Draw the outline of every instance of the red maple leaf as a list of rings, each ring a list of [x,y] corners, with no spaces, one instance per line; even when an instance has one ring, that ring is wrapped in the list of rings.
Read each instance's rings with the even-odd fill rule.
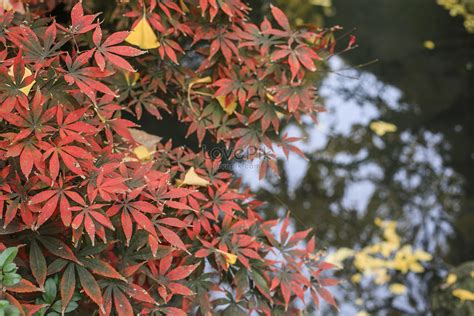
[[[117,32],[108,36],[104,42],[102,42],[102,30],[99,24],[97,23],[93,36],[93,41],[96,46],[96,49],[94,55],[95,60],[101,71],[105,71],[106,60],[115,66],[127,71],[132,72],[136,71],[130,64],[130,63],[120,56],[134,57],[145,53],[145,52],[130,46],[120,45],[116,45],[123,42],[130,32]]]

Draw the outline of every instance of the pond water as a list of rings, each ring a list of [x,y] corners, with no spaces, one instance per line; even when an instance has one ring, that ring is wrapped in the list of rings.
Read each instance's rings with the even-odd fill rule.
[[[358,36],[358,49],[330,59],[330,68],[319,89],[322,102],[328,110],[319,116],[320,124],[314,125],[308,120],[304,129],[289,124],[286,129],[291,136],[306,136],[306,141],[301,144],[310,161],[293,155],[287,160],[281,155],[282,174],[280,179],[270,177],[259,183],[257,170],[246,164],[236,168],[246,183],[265,200],[270,201],[268,209],[281,215],[290,210],[298,228],[314,228],[321,247],[327,248],[329,253],[340,247],[359,249],[380,238],[380,231],[374,223],[377,217],[398,221],[397,229],[404,242],[433,255],[424,272],[391,276],[408,288],[405,295],[393,295],[386,286],[375,286],[370,279],[356,284],[350,281],[351,266],[339,276],[347,281],[338,292],[342,315],[353,315],[362,310],[372,314],[451,314],[432,303],[437,289],[452,267],[474,259],[474,107],[474,35],[464,30],[462,17],[454,18],[434,0],[380,0],[336,0],[322,3],[332,7],[321,10],[320,1],[280,1],[290,17],[331,25],[340,24]],[[395,125],[397,131],[378,136],[370,127],[372,121],[384,121]],[[373,61],[378,61],[363,67],[355,66]],[[263,12],[269,8],[263,3]],[[323,308],[322,314],[331,313]]]

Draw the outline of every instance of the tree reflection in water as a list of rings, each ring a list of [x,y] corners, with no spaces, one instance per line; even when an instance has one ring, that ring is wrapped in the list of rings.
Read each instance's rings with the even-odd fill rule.
[[[427,307],[428,284],[438,273],[439,257],[447,253],[447,239],[453,232],[449,221],[459,209],[458,199],[461,193],[461,178],[450,168],[443,167],[443,161],[439,152],[444,150],[442,135],[420,129],[416,132],[400,129],[395,133],[378,136],[368,126],[372,120],[376,120],[386,111],[401,111],[408,106],[400,102],[401,91],[382,83],[374,75],[353,69],[338,71],[347,67],[338,57],[331,61],[332,72],[323,82],[320,92],[328,112],[320,115],[320,126],[311,125],[309,120],[305,129],[301,130],[290,124],[286,131],[292,136],[306,136],[306,141],[301,145],[308,157],[309,162],[295,155],[279,161],[283,171],[280,179],[269,177],[261,188],[256,180],[257,173],[243,165],[236,169],[242,172],[246,183],[251,184],[263,199],[270,202],[268,209],[289,209],[297,220],[296,225],[315,228],[321,244],[330,249],[344,247],[357,249],[369,243],[379,231],[373,224],[376,217],[391,219],[399,221],[404,241],[438,255],[431,264],[434,272],[421,275],[410,275],[409,282],[412,286],[407,299],[413,302],[402,302],[368,282],[355,287],[347,282],[340,291],[342,309],[349,308],[343,302],[354,302],[357,298],[366,297],[366,310],[376,311],[395,304],[407,312],[425,312]],[[350,269],[343,272],[346,277],[355,271]]]
[[[343,25],[347,31],[355,27],[359,48],[331,61],[332,71],[326,77],[320,89],[322,100],[329,112],[321,114],[319,127],[308,124],[304,130],[299,130],[290,124],[287,128],[291,136],[307,135],[304,145],[309,161],[293,156],[287,161],[281,159],[280,164],[284,171],[280,179],[270,178],[258,183],[256,170],[244,165],[237,169],[262,198],[269,201],[268,214],[277,208],[280,217],[288,209],[297,219],[295,225],[314,228],[321,244],[332,250],[342,247],[359,249],[377,239],[380,233],[373,220],[377,217],[399,221],[399,233],[404,241],[433,254],[434,258],[426,267],[426,273],[404,275],[405,284],[409,289],[407,295],[394,296],[384,287],[375,287],[371,281],[353,285],[349,278],[352,273],[350,265],[340,275],[348,280],[339,291],[342,315],[352,315],[362,309],[375,314],[380,313],[396,314],[403,313],[450,315],[472,315],[474,303],[465,303],[472,309],[457,309],[461,303],[444,284],[448,269],[474,259],[474,214],[472,210],[474,203],[474,115],[472,87],[474,83],[474,36],[466,32],[460,19],[454,19],[433,0],[409,1],[332,0],[330,13],[310,4],[314,1],[277,0],[295,22]],[[369,127],[370,122],[378,120],[386,121],[397,125],[397,132],[378,137]],[[337,70],[375,60],[379,62],[361,69]],[[269,5],[262,2],[262,10],[254,14],[264,14]],[[358,297],[364,300],[363,309],[356,304]],[[434,46],[428,50],[424,43],[429,40]],[[474,290],[474,282],[468,278],[470,291]],[[466,270],[457,268],[450,271]]]

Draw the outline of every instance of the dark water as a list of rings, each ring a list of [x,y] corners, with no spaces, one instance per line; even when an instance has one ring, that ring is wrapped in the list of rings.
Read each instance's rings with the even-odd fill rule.
[[[269,178],[263,184],[255,185],[255,172],[243,166],[241,171],[264,199],[270,201],[269,211],[291,211],[299,228],[314,227],[321,246],[331,249],[339,247],[360,248],[374,240],[381,233],[374,223],[375,217],[396,220],[404,242],[431,253],[434,257],[423,273],[393,274],[393,278],[408,287],[408,294],[400,296],[387,295],[387,290],[372,283],[354,284],[347,282],[339,296],[343,314],[351,315],[362,309],[374,314],[413,314],[470,315],[474,310],[472,301],[463,304],[440,288],[449,270],[474,259],[474,35],[467,32],[460,17],[453,18],[433,0],[333,0],[331,9],[324,14],[320,7],[310,5],[308,1],[279,1],[294,21],[299,16],[306,22],[343,25],[346,30],[354,29],[359,46],[356,50],[331,59],[331,72],[327,74],[319,91],[329,112],[320,116],[320,127],[308,125],[303,131],[289,125],[288,130],[294,134],[308,136],[308,142],[303,146],[310,159],[309,163],[294,157],[289,162],[281,161],[284,172],[280,180]],[[369,127],[369,123],[378,119],[397,125],[397,131],[379,137]],[[342,278],[348,278],[354,271],[349,266],[348,271],[339,273]],[[472,292],[474,284],[471,277],[464,283]],[[362,307],[353,303],[358,297],[363,299]],[[429,40],[435,45],[432,50],[424,46]],[[357,66],[374,60],[378,62],[362,67]],[[268,4],[262,4],[264,13]]]

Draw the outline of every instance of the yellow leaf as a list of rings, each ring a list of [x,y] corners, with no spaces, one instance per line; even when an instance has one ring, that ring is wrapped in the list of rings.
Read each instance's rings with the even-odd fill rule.
[[[191,167],[187,172],[184,179],[181,184],[182,185],[189,185],[204,186],[204,187],[209,185],[210,183],[209,181],[199,176],[195,171],[194,167]]]
[[[457,276],[455,274],[451,273],[447,276],[447,277],[446,281],[445,286],[447,286],[447,287],[452,285],[453,284],[457,281]]]
[[[226,263],[232,265],[236,263],[238,258],[237,256],[231,253],[225,252],[221,250],[217,249],[216,250],[216,251],[223,255],[226,261]]]
[[[416,262],[410,264],[410,270],[415,273],[421,273],[425,271],[424,267],[418,263]]]
[[[474,271],[471,271],[470,274],[471,278],[474,278]]]
[[[354,274],[351,278],[351,281],[354,283],[359,283],[361,281],[362,277],[363,276],[359,273]]]
[[[212,78],[210,76],[206,76],[208,77],[198,78],[191,80],[190,85],[201,84],[207,83],[211,83],[212,82]]]
[[[278,119],[281,120],[286,116],[282,113],[277,111],[276,114]]]
[[[10,4],[10,0],[0,0],[0,7],[2,7],[5,11],[9,11],[13,9],[13,7],[11,3]]]
[[[235,97],[233,97],[232,101],[228,104],[226,106],[226,97],[224,96],[217,96],[216,98],[221,106],[225,112],[229,115],[233,114],[237,106],[237,102]]]
[[[35,82],[34,79],[29,85],[24,87],[19,90],[26,95],[28,95],[31,89]],[[24,74],[22,80],[23,80],[27,77],[31,76],[32,74],[32,73],[29,69],[25,67],[24,72]],[[13,78],[14,76],[14,71],[13,66],[11,66],[8,72],[9,76]]]
[[[397,126],[393,124],[382,121],[375,121],[377,122],[372,122],[370,125],[370,129],[375,132],[378,136],[383,136],[387,133],[393,132],[397,131]]]
[[[430,40],[425,40],[427,41],[424,41],[423,45],[426,49],[431,50],[435,49],[436,46],[434,42]]]
[[[24,3],[20,1],[8,0],[0,0],[0,7],[4,9],[6,11],[8,11],[12,10],[21,14],[25,14],[25,10],[23,4]]]
[[[383,222],[381,218],[377,217],[376,217],[374,221],[374,222],[377,226],[381,227]]]
[[[183,11],[183,12],[188,13],[190,12],[189,8],[186,5],[184,1],[185,0],[180,0],[179,3],[180,1],[180,6]]]
[[[137,46],[143,49],[152,49],[160,47],[160,44],[156,35],[150,25],[145,16],[143,16],[132,31],[130,33],[125,40],[129,43]]]
[[[326,262],[333,264],[337,266],[341,269],[343,268],[343,264],[342,262],[346,259],[351,257],[355,255],[355,251],[349,248],[343,247],[341,248],[340,248],[336,251],[328,255],[324,260]]]
[[[149,151],[148,148],[142,145],[140,145],[133,150],[134,154],[141,160],[147,160],[151,158],[154,153],[154,152]]]
[[[462,301],[468,300],[469,301],[474,301],[474,293],[470,291],[463,289],[456,289],[452,291],[452,295],[458,298]]]
[[[429,253],[419,249],[417,250],[416,250],[414,254],[417,259],[421,261],[428,261],[432,260],[432,255]]]
[[[364,311],[361,311],[357,313],[356,316],[369,316],[370,314],[368,312]]]
[[[274,102],[275,102],[274,96],[269,93],[266,93],[266,96],[269,101]]]
[[[405,294],[407,290],[405,286],[403,284],[397,283],[393,283],[395,284],[391,284],[389,288],[390,292],[391,292],[396,295],[401,295]]]
[[[131,73],[133,72],[124,72],[124,76],[126,81],[128,85],[128,86],[132,87],[135,86],[135,85],[138,80],[140,76],[141,75],[137,72]]]
[[[385,284],[391,280],[390,275],[388,274],[386,269],[376,270],[374,282],[379,285]]]
[[[330,8],[332,5],[332,1],[330,0],[311,0],[310,3],[315,6],[320,6]]]

